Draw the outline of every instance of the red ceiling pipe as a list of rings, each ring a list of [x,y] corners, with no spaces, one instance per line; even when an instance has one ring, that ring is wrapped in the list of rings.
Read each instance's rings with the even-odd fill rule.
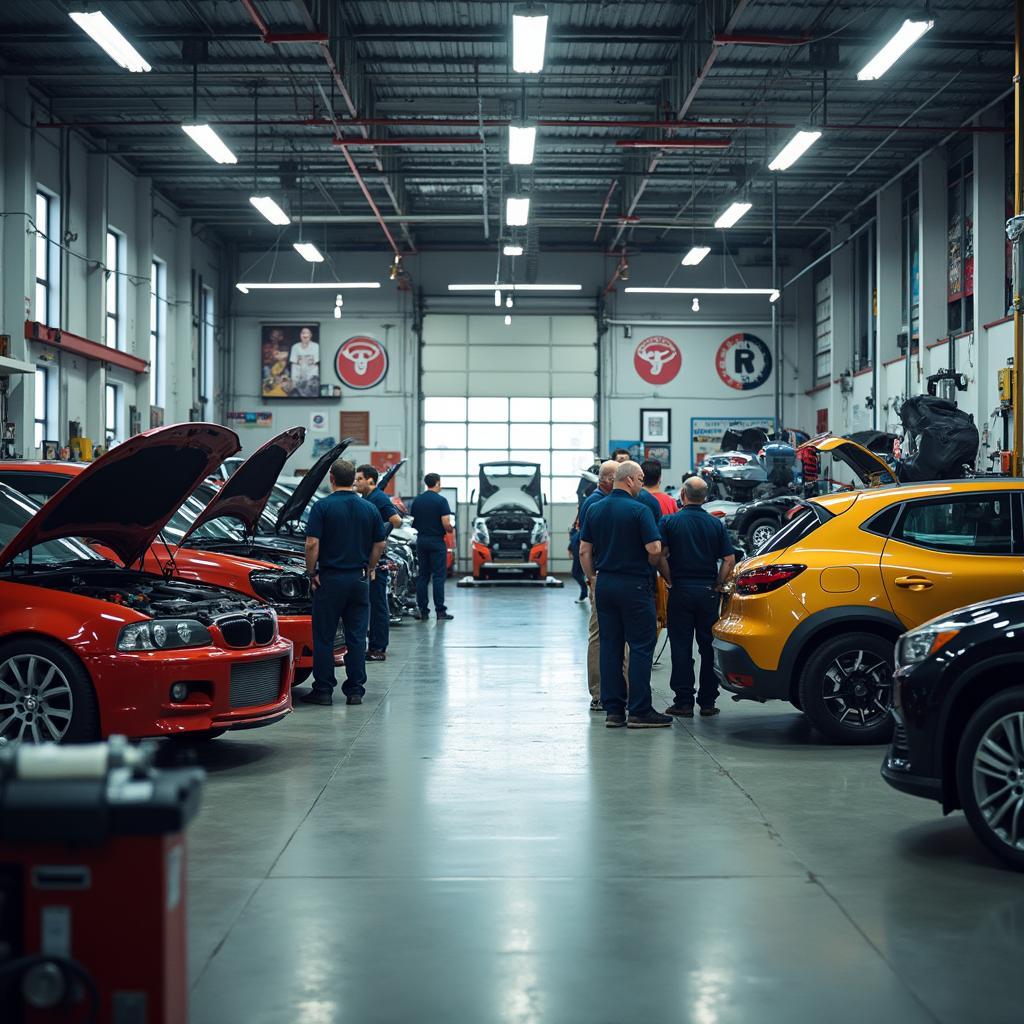
[[[336,146],[355,147],[388,147],[480,145],[480,138],[464,137],[454,137],[440,138],[408,136],[404,137],[372,138],[358,138],[346,137],[333,139],[332,144]]]
[[[710,139],[706,140],[692,139],[644,140],[629,140],[617,140],[614,145],[619,148],[642,149],[680,150],[701,149],[727,149],[733,144],[731,139]]]
[[[347,146],[343,144],[339,147],[354,177],[384,233],[395,255],[401,255],[401,252],[366,184],[354,162]]]
[[[256,7],[253,0],[242,0],[243,5],[259,31],[263,42],[270,44],[309,43],[323,44],[329,42],[326,34],[317,32],[295,33],[283,33],[279,34],[271,32],[269,26]]]
[[[604,220],[612,198],[613,194],[619,183],[617,178],[611,184],[601,209],[594,236],[594,242],[597,241],[603,226]]]

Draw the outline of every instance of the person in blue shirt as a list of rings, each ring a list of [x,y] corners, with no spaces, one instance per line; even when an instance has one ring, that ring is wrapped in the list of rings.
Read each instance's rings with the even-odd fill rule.
[[[601,702],[606,714],[606,727],[657,728],[671,726],[672,718],[652,710],[650,681],[656,634],[656,621],[651,568],[660,561],[661,541],[655,518],[646,506],[635,500],[643,485],[643,471],[637,463],[627,460],[616,467],[614,489],[587,512],[581,531],[580,559],[589,579],[594,581],[600,637]],[[623,663],[627,642],[630,649],[628,695]],[[628,721],[625,713],[628,699]]]
[[[313,684],[311,693],[300,698],[301,703],[331,705],[336,684],[333,650],[339,620],[344,623],[347,651],[345,656],[346,678],[342,688],[349,705],[360,705],[365,691],[366,674],[365,670],[366,638],[369,615],[368,575],[373,573],[385,546],[386,528],[378,510],[371,504],[362,500],[354,490],[355,468],[352,462],[340,459],[332,465],[330,473],[333,493],[313,504],[307,524],[305,549],[307,570],[312,586]]]
[[[719,693],[713,658],[712,628],[719,615],[720,592],[735,563],[735,552],[723,522],[704,511],[708,490],[705,480],[694,476],[684,481],[682,489],[683,506],[679,511],[662,519],[660,526],[662,551],[659,569],[669,588],[667,623],[672,660],[671,686],[675,699],[667,714],[692,719],[694,712],[694,673],[693,646],[695,633],[701,662],[697,700],[702,717],[719,714],[716,702]]]
[[[388,604],[389,577],[386,569],[379,567],[370,577],[369,589],[370,603],[367,661],[385,661],[389,638],[390,615]],[[400,527],[402,521],[399,512],[385,493],[377,489],[379,471],[368,463],[356,468],[355,485],[356,491],[377,508],[383,521],[392,528]]]
[[[452,512],[446,498],[440,494],[441,478],[437,473],[427,473],[424,478],[426,490],[414,499],[410,509],[417,534],[418,573],[417,588],[418,619],[425,620],[429,617],[428,597],[429,583],[433,581],[433,597],[435,614],[439,620],[449,620],[454,617],[446,610],[444,589],[447,569],[447,549],[444,536],[453,532],[451,520]]]

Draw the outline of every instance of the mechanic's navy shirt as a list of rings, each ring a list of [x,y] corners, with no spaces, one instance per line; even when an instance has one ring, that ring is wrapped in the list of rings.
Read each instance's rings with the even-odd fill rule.
[[[642,503],[651,510],[653,516],[656,524],[660,521],[660,519],[664,514],[660,504],[655,496],[645,489],[641,489],[636,499]]]
[[[590,509],[601,500],[608,495],[598,488],[584,499],[579,508],[578,518],[581,530],[587,514]]]
[[[414,499],[411,506],[411,513],[413,517],[413,524],[419,537],[426,538],[443,538],[445,534],[442,517],[452,515],[451,510],[446,498],[437,492],[426,490]]]
[[[311,507],[306,532],[307,537],[320,539],[318,565],[320,572],[365,571],[374,544],[385,539],[386,531],[378,510],[353,491],[336,491],[318,501]]]
[[[686,505],[678,512],[660,519],[661,542],[669,549],[669,561],[673,583],[691,581],[701,583],[715,582],[718,574],[718,560],[735,553],[724,524],[718,519],[707,513],[702,505]]]
[[[649,578],[651,568],[645,545],[661,539],[655,518],[645,504],[634,500],[627,490],[617,488],[608,495],[608,499],[587,510],[581,532],[581,540],[592,543],[594,548],[594,567],[599,572]]]
[[[399,514],[397,509],[392,503],[387,494],[375,487],[363,497],[370,502],[379,510],[382,519],[386,524],[392,516]]]

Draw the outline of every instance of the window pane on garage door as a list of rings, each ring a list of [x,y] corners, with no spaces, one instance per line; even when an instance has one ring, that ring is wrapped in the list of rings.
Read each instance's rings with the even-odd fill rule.
[[[490,398],[469,398],[468,403],[468,421],[473,422],[507,422],[509,410],[509,400],[505,398],[492,397]]]
[[[452,476],[463,477],[466,473],[466,450],[424,450],[423,473],[437,472],[443,477]]]
[[[465,422],[467,410],[467,399],[457,397],[426,397],[424,401],[424,421],[429,422]]]
[[[551,403],[549,398],[512,398],[510,404],[510,419],[514,422],[549,422]]]
[[[439,448],[454,449],[465,449],[467,442],[467,428],[465,423],[429,423],[424,426],[424,446],[429,449]]]

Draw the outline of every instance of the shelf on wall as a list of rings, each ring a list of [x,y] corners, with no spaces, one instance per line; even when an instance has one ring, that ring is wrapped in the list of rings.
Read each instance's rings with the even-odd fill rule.
[[[0,356],[0,376],[4,376],[12,374],[27,374],[34,373],[36,366],[32,363],[6,356]]]

